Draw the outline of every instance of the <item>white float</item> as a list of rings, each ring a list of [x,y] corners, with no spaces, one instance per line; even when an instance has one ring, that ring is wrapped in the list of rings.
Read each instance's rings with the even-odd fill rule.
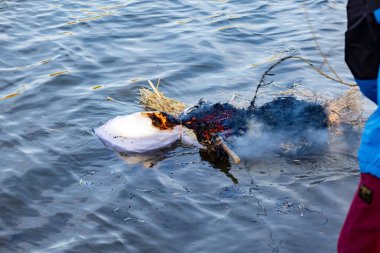
[[[186,144],[195,145],[199,145],[197,141],[187,135],[184,135],[184,126],[178,125],[167,127],[159,127],[153,124],[153,122],[150,116],[153,114],[163,118],[164,122],[166,117],[159,112],[138,112],[128,115],[118,116],[110,120],[95,130],[95,134],[102,140],[105,145],[110,147],[119,152],[126,153],[145,153],[164,148],[180,140],[185,141]]]

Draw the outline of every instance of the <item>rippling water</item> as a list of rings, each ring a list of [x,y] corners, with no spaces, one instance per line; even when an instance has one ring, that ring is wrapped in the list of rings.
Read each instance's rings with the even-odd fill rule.
[[[242,0],[170,1],[74,1],[42,1],[0,0],[0,184],[0,252],[8,253],[23,252],[240,252],[334,252],[338,234],[356,185],[358,176],[355,149],[342,148],[343,144],[332,147],[330,153],[302,160],[274,156],[243,160],[242,164],[232,166],[229,171],[216,169],[200,157],[196,149],[177,147],[161,153],[155,159],[129,165],[116,153],[104,147],[93,133],[93,129],[114,116],[143,110],[137,101],[138,89],[147,85],[147,80],[162,79],[161,89],[169,96],[194,105],[201,97],[215,102],[229,100],[234,92],[249,100],[260,77],[274,59],[294,52],[317,63],[327,71],[316,48],[308,17],[323,50],[334,67],[344,80],[350,80],[350,74],[343,61],[343,38],[345,27],[345,0],[289,1],[246,1]],[[274,86],[266,88],[265,93],[284,90],[296,83],[316,92],[322,91],[331,95],[341,94],[347,88],[320,76],[301,62],[293,61],[276,68]]]

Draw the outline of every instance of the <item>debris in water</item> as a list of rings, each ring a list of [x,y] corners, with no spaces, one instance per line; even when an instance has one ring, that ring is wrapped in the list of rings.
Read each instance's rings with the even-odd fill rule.
[[[244,136],[251,123],[262,125],[275,138],[281,134],[281,143],[278,143],[278,149],[285,153],[299,154],[311,151],[315,148],[322,149],[328,144],[328,134],[319,134],[328,132],[329,128],[345,123],[353,124],[352,120],[348,121],[348,117],[338,117],[334,115],[351,111],[358,112],[361,104],[356,88],[351,89],[341,97],[324,103],[297,98],[295,95],[289,94],[277,98],[260,106],[256,106],[252,103],[248,108],[237,108],[229,103],[210,103],[202,100],[196,105],[186,109],[187,105],[174,99],[168,98],[158,89],[160,82],[156,85],[149,81],[152,91],[144,88],[140,90],[140,102],[148,109],[155,110],[151,112],[140,112],[125,116],[118,116],[95,130],[96,135],[107,145],[120,152],[129,153],[146,153],[169,146],[182,139],[191,139],[195,146],[203,145],[200,151],[201,157],[209,161],[219,168],[229,168],[229,158],[233,159],[237,164],[241,159],[235,154],[226,141],[232,136]],[[185,134],[189,130],[194,131],[197,141]]]
[[[53,77],[66,74],[70,72],[65,70],[63,71],[61,71],[53,73],[48,76]]]
[[[105,87],[101,85],[95,85],[97,86],[93,86],[92,89],[95,90]]]

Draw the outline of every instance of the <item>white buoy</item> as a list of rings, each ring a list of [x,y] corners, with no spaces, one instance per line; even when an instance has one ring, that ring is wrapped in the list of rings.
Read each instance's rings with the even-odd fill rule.
[[[181,139],[183,131],[182,126],[169,124],[167,126],[166,116],[159,112],[138,112],[133,114],[121,116],[118,116],[110,120],[95,130],[95,134],[102,140],[104,144],[114,149],[119,152],[128,153],[145,153],[166,147]],[[154,125],[154,119],[158,119],[160,122],[155,121]],[[156,118],[152,119],[152,114]]]

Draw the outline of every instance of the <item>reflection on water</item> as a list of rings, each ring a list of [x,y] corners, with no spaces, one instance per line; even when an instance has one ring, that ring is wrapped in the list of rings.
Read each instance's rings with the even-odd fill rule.
[[[202,97],[212,102],[228,101],[234,92],[249,101],[259,78],[268,66],[267,62],[293,49],[327,71],[317,51],[305,17],[304,6],[308,10],[323,50],[342,79],[347,80],[351,78],[343,60],[343,35],[345,28],[345,1],[227,1],[135,1],[113,0],[106,3],[99,1],[4,1],[0,2],[0,185],[0,253],[111,252],[334,252],[338,233],[357,183],[356,138],[349,144],[338,137],[327,154],[299,159],[274,154],[261,157],[246,157],[241,164],[220,165],[220,159],[211,164],[198,149],[178,146],[146,158],[129,157],[127,163],[116,153],[104,147],[91,130],[113,117],[143,110],[136,100],[139,88],[146,85],[148,80],[162,79],[161,90],[169,96],[193,105]],[[295,83],[313,91],[324,91],[332,95],[341,94],[346,88],[307,70],[301,62],[290,62],[276,68],[273,85],[262,90],[259,103],[267,102],[274,92],[284,91]]]
[[[126,163],[127,164],[137,164],[141,163],[142,164],[144,168],[153,168],[159,162],[165,159],[165,155],[163,151],[159,151],[153,154],[120,154],[120,156]]]

